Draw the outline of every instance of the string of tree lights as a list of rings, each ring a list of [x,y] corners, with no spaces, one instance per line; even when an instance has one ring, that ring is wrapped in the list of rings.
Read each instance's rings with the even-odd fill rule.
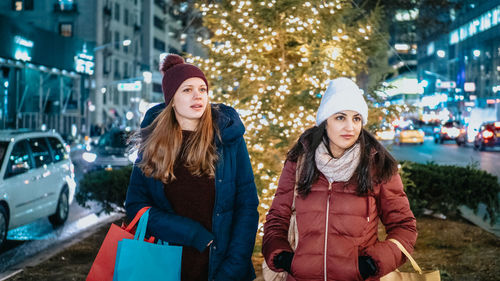
[[[247,129],[246,138],[261,202],[259,209],[262,217],[258,232],[261,236],[264,216],[270,206],[287,151],[305,129],[314,125],[316,110],[329,80],[342,76],[355,78],[370,71],[368,60],[385,52],[384,37],[374,35],[382,16],[379,8],[368,14],[353,6],[350,1],[291,0],[285,1],[266,0],[262,1],[223,1],[197,5],[203,16],[204,26],[208,28],[213,36],[209,39],[198,39],[207,49],[207,58],[191,57],[187,60],[201,67],[209,79],[212,102],[222,102],[233,106],[238,110]],[[389,112],[378,110],[375,117]]]

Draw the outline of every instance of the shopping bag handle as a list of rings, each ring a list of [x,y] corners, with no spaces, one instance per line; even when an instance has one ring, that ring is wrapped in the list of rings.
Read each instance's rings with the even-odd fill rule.
[[[147,210],[151,208],[150,206],[145,206],[147,207],[144,207],[139,210],[134,218],[126,228],[125,230],[128,232],[131,232],[133,228],[137,223],[141,217]]]
[[[149,209],[147,209],[141,217],[134,236],[134,240],[136,240],[143,241],[146,233],[147,224],[149,216]]]
[[[421,269],[416,262],[412,257],[407,251],[404,247],[398,240],[394,239],[389,239],[387,240],[395,244],[408,259],[411,263],[415,271],[416,271],[420,274],[422,274],[422,270]]]

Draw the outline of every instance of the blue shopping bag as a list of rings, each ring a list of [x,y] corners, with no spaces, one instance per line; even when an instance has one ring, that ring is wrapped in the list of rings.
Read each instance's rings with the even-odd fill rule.
[[[153,281],[157,280],[168,281],[180,281],[181,275],[182,246],[171,246],[162,242],[156,244],[150,243],[144,241],[149,213],[148,209],[142,216],[140,220],[133,240],[131,239],[124,239],[118,242],[118,247],[116,256],[116,260],[113,278],[113,281],[133,281],[144,280]]]

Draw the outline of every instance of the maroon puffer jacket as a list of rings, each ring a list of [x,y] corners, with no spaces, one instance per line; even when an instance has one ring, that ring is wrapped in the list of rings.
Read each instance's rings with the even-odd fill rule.
[[[358,269],[358,257],[365,255],[372,257],[378,268],[376,275],[367,280],[377,280],[382,276],[392,271],[404,263],[405,258],[396,245],[388,241],[379,241],[377,235],[379,218],[385,226],[388,238],[393,238],[401,242],[411,254],[417,237],[416,220],[410,208],[399,174],[395,174],[388,182],[374,186],[373,195],[363,197],[356,194],[356,181],[330,183],[321,173],[319,179],[311,186],[311,191],[305,199],[296,197],[296,209],[299,239],[291,267],[292,274],[287,280],[307,281],[322,280],[363,280]],[[282,251],[292,251],[287,239],[295,179],[296,162],[287,161],[283,169],[276,194],[267,216],[264,228],[263,247],[262,251],[267,263],[271,269],[278,271],[273,264],[274,257]]]

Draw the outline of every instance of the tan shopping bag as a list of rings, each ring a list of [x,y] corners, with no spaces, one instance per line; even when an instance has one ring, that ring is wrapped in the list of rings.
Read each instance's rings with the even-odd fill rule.
[[[296,180],[294,188],[294,192],[292,204],[292,211],[289,228],[288,235],[288,240],[291,246],[292,250],[296,251],[295,250],[298,244],[298,231],[296,219],[295,202],[297,195],[297,187],[300,175],[301,169],[298,168],[302,166],[302,157],[299,157],[296,172]],[[263,277],[265,281],[285,281],[288,276],[288,272],[276,272],[269,268],[265,260],[264,259],[262,266],[262,271]]]
[[[397,245],[397,247],[401,250],[411,263],[413,267],[416,272],[401,272],[397,269],[394,271],[384,276],[379,280],[383,281],[440,281],[440,275],[439,270],[427,271],[422,271],[416,262],[412,257],[406,250],[400,242],[394,239],[387,239]]]

